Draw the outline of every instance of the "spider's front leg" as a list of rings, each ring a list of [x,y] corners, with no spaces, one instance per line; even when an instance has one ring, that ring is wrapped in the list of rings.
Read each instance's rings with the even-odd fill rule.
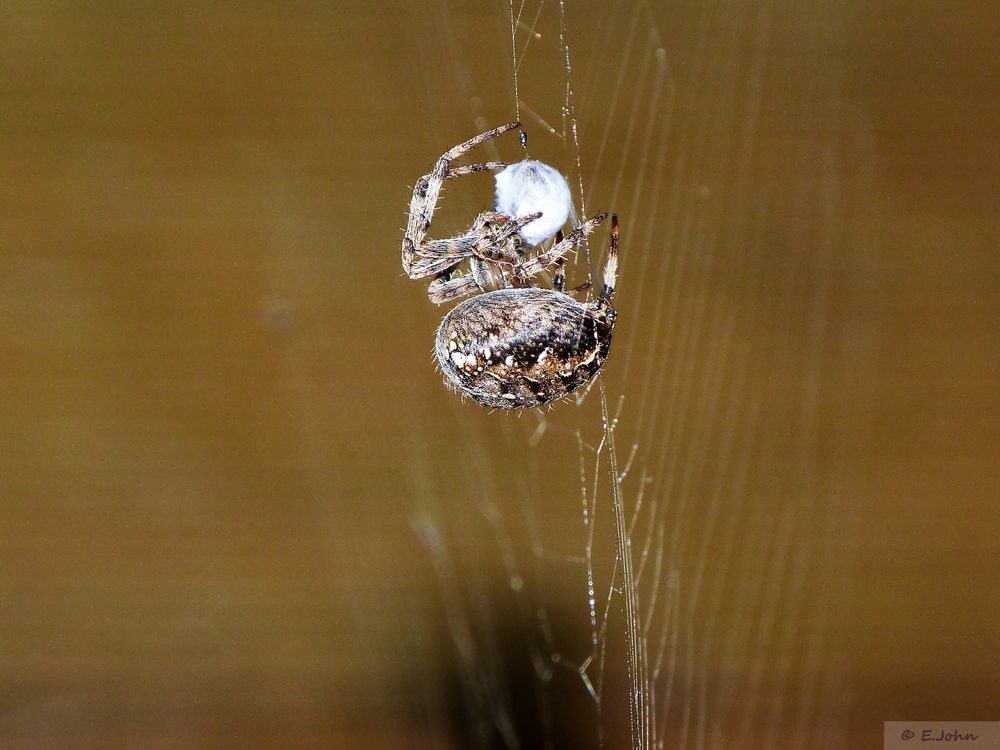
[[[454,238],[427,240],[419,250],[413,248],[407,271],[410,278],[417,279],[449,271],[468,258],[476,258],[494,263],[505,262],[514,265],[523,259],[520,242],[516,237],[521,228],[542,215],[537,213],[513,220],[504,215],[493,212],[483,212],[477,217],[468,233]],[[404,238],[404,248],[409,245]]]
[[[476,235],[476,242],[472,253],[477,257],[487,261],[505,262],[515,265],[522,261],[524,244],[519,234],[526,225],[542,217],[543,213],[537,212],[515,219],[494,211],[487,211],[480,214],[475,221],[470,234]]]
[[[417,256],[425,251],[425,242],[442,185],[443,181],[454,177],[477,172],[503,168],[508,165],[502,162],[488,162],[452,168],[451,162],[479,144],[492,139],[510,130],[521,127],[520,123],[514,122],[494,128],[478,135],[450,149],[439,158],[431,171],[418,179],[414,187],[409,209],[407,227],[402,244],[401,258],[404,271],[412,278],[419,278],[427,274],[414,275],[414,265]]]

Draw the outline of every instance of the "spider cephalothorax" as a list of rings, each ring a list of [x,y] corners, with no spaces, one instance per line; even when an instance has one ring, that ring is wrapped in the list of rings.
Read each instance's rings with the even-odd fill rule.
[[[447,312],[437,332],[435,352],[448,384],[487,408],[535,407],[562,398],[593,379],[607,358],[617,314],[612,304],[616,278],[618,242],[618,217],[612,217],[611,241],[600,295],[584,303],[565,293],[564,257],[608,217],[602,212],[574,227],[564,238],[558,230],[573,213],[568,186],[556,170],[539,162],[489,162],[453,167],[451,162],[477,145],[521,125],[512,123],[489,130],[447,151],[438,160],[432,171],[419,179],[414,188],[402,250],[403,270],[413,279],[433,277],[427,294],[436,304],[482,292]],[[496,210],[479,214],[466,234],[448,239],[426,239],[443,181],[461,175],[498,169]],[[552,289],[537,287],[534,277],[555,266]],[[551,246],[531,256],[528,251],[555,236]],[[467,259],[469,273],[456,270]]]

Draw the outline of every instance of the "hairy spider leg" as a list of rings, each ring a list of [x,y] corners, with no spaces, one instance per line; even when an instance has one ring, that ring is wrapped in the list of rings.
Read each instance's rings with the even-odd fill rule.
[[[507,162],[501,162],[487,162],[465,165],[451,169],[444,177],[445,181],[457,177],[484,171],[499,170],[506,168],[510,164]]]
[[[433,280],[428,287],[428,297],[433,304],[441,304],[478,291],[479,287],[472,276],[464,275],[457,275],[449,279],[441,277]]]
[[[473,227],[481,227],[481,236],[473,251],[473,255],[470,259],[470,271],[480,290],[485,291],[524,285],[519,278],[514,275],[514,271],[524,260],[523,242],[519,234],[523,227],[542,216],[540,212],[513,219],[505,215],[494,212],[484,212],[477,219]]]
[[[565,257],[561,257],[555,262],[556,270],[552,280],[553,290],[572,295],[585,291],[591,287],[591,282],[587,281],[569,290],[565,289],[566,278],[565,271],[566,262]],[[554,244],[557,245],[563,240],[563,235],[561,231],[557,231],[555,237]]]
[[[476,146],[508,131],[522,127],[518,121],[490,129],[448,150],[440,157],[431,171],[417,180],[414,187],[410,205],[406,232],[403,239],[401,257],[404,271],[412,278],[420,278],[411,274],[416,254],[422,249],[438,199],[443,182],[451,173],[468,174],[493,167],[498,168],[506,167],[505,163],[493,162],[452,169],[451,162]]]
[[[408,274],[413,280],[436,274],[444,274],[453,269],[466,258],[476,257],[495,262],[505,261],[513,265],[519,262],[523,257],[517,242],[511,242],[523,226],[540,217],[540,212],[513,220],[504,215],[493,212],[484,212],[478,216],[467,234],[447,239],[427,240],[420,249],[414,252]]]
[[[486,261],[476,257],[470,258],[470,271],[478,289],[482,291],[491,290],[501,288],[506,288],[510,286],[501,267],[497,264]]]
[[[542,272],[573,249],[602,222],[607,218],[607,213],[602,212],[585,221],[569,232],[561,242],[556,243],[547,250],[514,267],[515,275],[522,279],[528,279]]]
[[[413,256],[408,274],[410,278],[417,279],[432,275],[443,273],[453,269],[465,259],[473,255],[473,250],[482,234],[471,231],[468,235],[442,240],[430,240],[424,243],[420,251],[416,251]]]
[[[612,214],[611,221],[611,226],[610,245],[607,259],[603,274],[604,278],[604,285],[600,297],[609,303],[613,300],[614,296],[617,273],[619,240],[619,222],[616,214]]]
[[[561,257],[555,261],[556,271],[552,280],[553,290],[563,293],[565,285],[565,257]],[[553,245],[559,245],[563,240],[563,235],[560,229],[555,235]]]
[[[488,240],[481,246],[477,244],[473,254],[483,259],[498,262],[504,261],[515,265],[523,260],[523,242],[518,234],[524,226],[542,217],[543,213],[537,212],[513,219],[507,215],[487,210],[479,215],[473,225],[473,232],[479,230],[480,239]]]

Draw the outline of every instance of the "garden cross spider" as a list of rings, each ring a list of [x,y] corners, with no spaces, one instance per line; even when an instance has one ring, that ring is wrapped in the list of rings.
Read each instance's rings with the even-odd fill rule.
[[[565,180],[552,167],[528,160],[512,166],[504,162],[485,162],[453,167],[452,162],[472,148],[521,125],[512,123],[484,132],[444,152],[430,172],[416,180],[401,252],[403,269],[412,280],[433,276],[427,295],[436,305],[482,291],[446,313],[437,331],[435,353],[448,384],[483,406],[508,409],[538,406],[562,398],[593,379],[608,356],[616,315],[612,302],[615,288],[619,234],[617,216],[612,216],[611,242],[603,275],[604,287],[597,298],[583,303],[565,293],[564,257],[608,217],[602,212],[574,227],[564,238],[558,230],[573,210]],[[499,169],[497,205],[523,207],[522,197],[540,201],[533,212],[513,217],[495,210],[479,214],[466,234],[447,239],[426,238],[443,181],[466,174]],[[555,265],[552,290],[535,286],[534,277]],[[553,245],[530,257],[524,252],[555,233]],[[470,274],[455,271],[463,261],[469,260]]]

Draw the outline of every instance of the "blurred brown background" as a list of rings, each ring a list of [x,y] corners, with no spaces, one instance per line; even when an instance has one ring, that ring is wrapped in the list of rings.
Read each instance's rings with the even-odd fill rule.
[[[512,117],[510,7],[504,3],[70,3],[4,3],[0,26],[0,747],[476,747],[597,746],[597,711],[570,669],[540,690],[537,666],[589,655],[580,498],[596,477],[599,519],[610,524],[604,464],[589,451],[601,437],[598,393],[550,411],[536,447],[538,417],[483,413],[444,390],[428,356],[439,311],[400,273],[398,249],[411,184],[446,147]],[[532,153],[587,181],[587,212],[614,207],[624,218],[620,323],[606,379],[621,465],[635,451],[624,498],[634,510],[640,473],[648,489],[636,531],[638,558],[648,537],[649,576],[643,582],[652,662],[663,644],[654,707],[666,747],[879,747],[884,719],[1000,719],[1000,389],[1000,287],[999,14],[991,3],[886,2],[861,3],[566,4],[582,157],[530,118]],[[537,29],[520,72],[521,100],[559,131],[565,83],[557,6],[526,5],[523,18]],[[625,747],[624,642],[610,626],[602,716],[605,747]],[[488,177],[450,186],[433,233],[457,232],[491,200]],[[613,564],[613,528],[598,526],[594,570],[605,597]],[[492,153],[519,158],[511,140]]]

